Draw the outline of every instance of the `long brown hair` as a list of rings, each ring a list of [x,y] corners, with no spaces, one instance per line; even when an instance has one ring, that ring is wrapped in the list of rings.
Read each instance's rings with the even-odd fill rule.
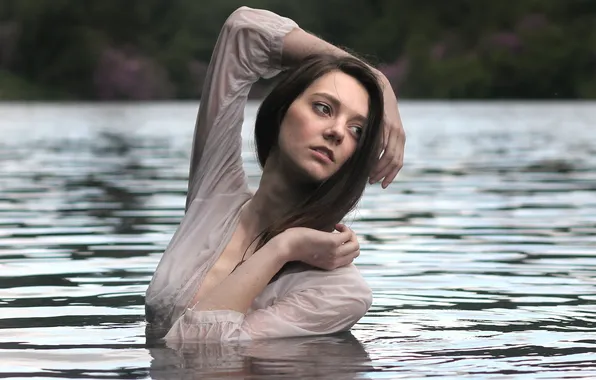
[[[265,98],[258,110],[255,126],[255,141],[259,163],[263,169],[273,149],[277,146],[281,123],[289,107],[315,80],[332,71],[340,71],[353,77],[361,83],[369,95],[367,122],[354,153],[337,172],[314,188],[295,208],[266,228],[259,236],[259,240],[255,250],[259,249],[275,236],[291,227],[306,227],[331,232],[336,224],[357,205],[364,192],[369,175],[378,158],[380,152],[382,133],[381,129],[384,112],[383,101],[383,93],[376,75],[365,63],[353,57],[347,56],[340,57],[329,55],[311,55],[294,68],[289,70]]]

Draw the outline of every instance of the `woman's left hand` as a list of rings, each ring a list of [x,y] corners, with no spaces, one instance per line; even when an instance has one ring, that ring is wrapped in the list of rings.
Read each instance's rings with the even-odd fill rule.
[[[369,177],[369,183],[373,184],[383,179],[381,187],[386,188],[394,180],[403,165],[403,158],[406,138],[398,108],[397,99],[389,81],[384,75],[380,73],[381,83],[383,87],[384,97],[384,106],[385,114],[383,122],[383,134],[382,153],[376,165],[373,169]]]

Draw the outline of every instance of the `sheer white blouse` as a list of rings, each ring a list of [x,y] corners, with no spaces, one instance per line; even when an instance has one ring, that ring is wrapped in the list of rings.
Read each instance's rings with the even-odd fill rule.
[[[251,85],[259,79],[273,77],[281,71],[281,58],[284,36],[298,26],[295,22],[268,11],[241,7],[230,15],[222,28],[209,65],[195,128],[185,215],[162,257],[146,293],[147,336],[164,337],[168,343],[177,345],[192,341],[224,341],[327,334],[350,329],[368,310],[372,301],[371,290],[355,266],[350,265],[331,271],[311,269],[286,273],[268,285],[254,300],[246,315],[232,310],[198,311],[188,307],[205,276],[229,242],[238,222],[240,208],[251,198],[241,156],[241,132],[246,102]]]

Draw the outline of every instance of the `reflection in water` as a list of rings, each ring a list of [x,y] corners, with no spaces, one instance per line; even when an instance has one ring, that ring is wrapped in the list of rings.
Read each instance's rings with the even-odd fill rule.
[[[83,177],[83,173],[78,173],[77,177],[67,180],[64,184],[65,192],[68,198],[63,208],[59,210],[61,217],[77,216],[83,214],[96,219],[104,225],[111,225],[115,234],[137,234],[136,226],[147,224],[147,220],[142,215],[129,218],[123,218],[118,216],[142,209],[143,205],[141,194],[133,192],[127,187],[131,180],[142,180],[150,170],[143,166],[133,152],[134,143],[130,138],[121,133],[113,133],[103,132],[98,135],[90,149],[93,156],[92,160],[101,163],[101,169],[94,168],[94,172]]]
[[[375,293],[373,307],[349,335],[272,341],[233,346],[207,345],[174,349],[145,345],[144,292],[160,257],[182,216],[196,103],[71,105],[11,103],[0,108],[0,377],[81,378],[305,378],[456,378],[500,379],[511,375],[523,379],[596,378],[596,158],[595,104],[451,103],[403,103],[402,112],[408,131],[406,162],[399,181],[386,190],[370,186],[358,209],[346,220],[359,236],[362,254],[356,262]],[[257,186],[260,172],[249,141],[257,103],[248,105],[243,156],[250,184]]]
[[[233,344],[204,343],[186,344],[180,348],[155,347],[149,348],[152,357],[150,374],[153,379],[169,379],[174,378],[201,379],[214,374],[225,378],[246,379],[262,376],[274,378],[323,379],[350,379],[363,378],[362,373],[371,372],[375,370],[364,348],[350,332],[332,336],[302,338],[280,339]]]

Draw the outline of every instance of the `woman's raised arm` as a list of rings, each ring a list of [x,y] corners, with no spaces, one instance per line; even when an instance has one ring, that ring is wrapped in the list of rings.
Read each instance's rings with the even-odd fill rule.
[[[261,78],[269,78],[278,74],[283,68],[297,64],[309,54],[329,54],[344,55],[348,53],[303,30],[293,21],[269,11],[240,7],[229,16],[221,31],[212,55],[203,89],[193,140],[186,209],[196,197],[207,198],[215,192],[224,193],[233,191],[245,185],[245,175],[242,167],[241,150],[242,145],[241,134],[244,110],[251,85]],[[377,71],[384,88],[386,117],[383,148],[384,153],[371,178],[371,183],[384,177],[384,188],[390,183],[402,166],[405,137],[397,105],[397,100],[386,77]]]
[[[298,25],[291,20],[268,11],[241,7],[232,13],[223,25],[211,58],[204,85],[194,133],[186,207],[187,211],[194,198],[207,198],[215,193],[224,193],[231,192],[245,185],[245,175],[242,167],[241,150],[241,133],[245,106],[250,88],[259,78],[269,78],[279,73],[282,68],[281,56],[284,36]]]

